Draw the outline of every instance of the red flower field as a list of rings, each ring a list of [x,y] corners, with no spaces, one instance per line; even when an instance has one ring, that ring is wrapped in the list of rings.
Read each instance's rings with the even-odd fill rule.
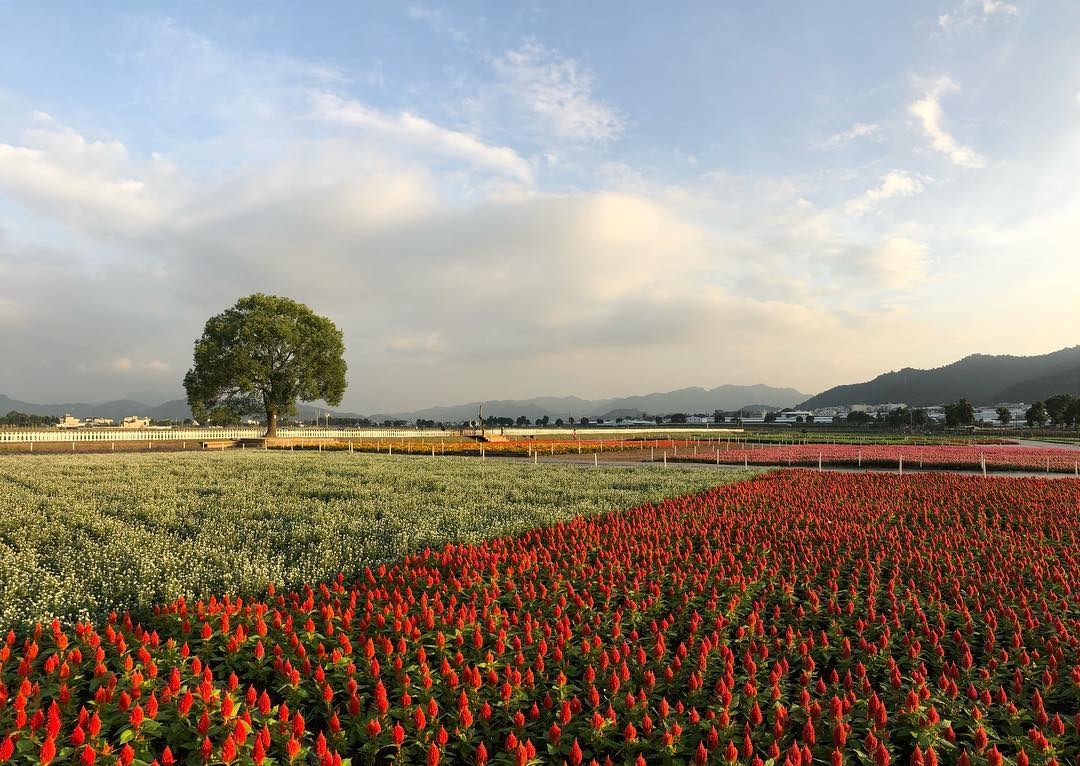
[[[0,642],[0,763],[339,763],[581,763],[1076,764],[1080,749],[1080,482],[973,478],[931,474],[909,477],[779,472],[705,493],[477,544],[424,551],[392,566],[292,592],[168,604],[138,624],[125,615],[103,625],[49,626]]]
[[[676,454],[668,449],[668,459],[684,462],[718,462],[722,464],[785,466],[817,466],[819,459],[825,465],[898,468],[902,457],[905,469],[920,467],[977,470],[985,463],[988,470],[1008,470],[1076,473],[1080,467],[1080,451],[1065,448],[982,445],[867,445],[845,444],[799,444],[794,445],[756,446],[749,449],[731,450],[701,448],[693,452],[681,447]]]

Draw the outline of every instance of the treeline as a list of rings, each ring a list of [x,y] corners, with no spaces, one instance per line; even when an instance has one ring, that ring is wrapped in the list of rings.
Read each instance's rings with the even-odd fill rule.
[[[23,413],[15,410],[12,410],[0,418],[0,426],[19,427],[48,427],[55,426],[59,421],[57,417]]]

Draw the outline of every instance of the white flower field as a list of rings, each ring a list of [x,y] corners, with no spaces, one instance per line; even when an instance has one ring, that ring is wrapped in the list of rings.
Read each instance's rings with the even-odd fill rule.
[[[260,592],[269,584],[292,585],[358,573],[366,566],[453,541],[471,542],[704,489],[720,482],[715,474],[686,469],[646,471],[613,467],[589,468],[461,459],[440,459],[335,453],[247,452],[145,455],[13,456],[0,461],[0,624],[8,626],[52,619],[98,618],[113,610],[140,610],[181,597]]]

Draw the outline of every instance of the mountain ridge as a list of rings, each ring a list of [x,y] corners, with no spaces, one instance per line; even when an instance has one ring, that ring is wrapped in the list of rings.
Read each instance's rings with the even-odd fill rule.
[[[836,386],[803,401],[800,408],[811,409],[840,405],[902,403],[912,406],[931,406],[965,398],[978,405],[988,405],[1003,402],[1030,402],[1056,394],[1080,392],[1080,345],[1032,356],[972,354],[946,365],[925,369],[908,367],[884,373],[866,382]]]

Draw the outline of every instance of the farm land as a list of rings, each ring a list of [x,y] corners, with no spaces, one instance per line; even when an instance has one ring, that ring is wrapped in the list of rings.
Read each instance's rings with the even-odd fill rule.
[[[1080,752],[1080,482],[925,473],[908,476],[781,470],[765,473],[669,466],[668,470],[338,452],[270,452],[9,456],[0,461],[0,617],[8,634],[0,643],[0,763],[234,764],[880,764],[1073,764]]]

